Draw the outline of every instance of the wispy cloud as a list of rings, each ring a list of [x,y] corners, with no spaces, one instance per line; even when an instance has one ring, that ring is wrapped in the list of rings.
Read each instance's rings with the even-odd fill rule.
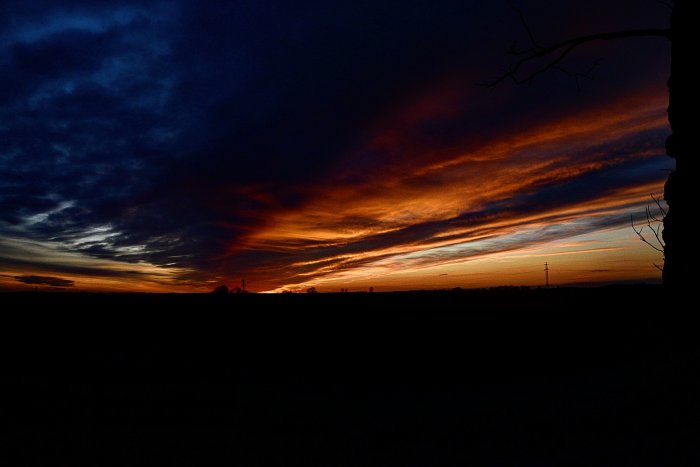
[[[355,176],[352,184],[327,185],[319,189],[318,196],[297,209],[275,215],[267,228],[261,229],[234,247],[233,254],[245,250],[276,252],[277,276],[286,279],[285,288],[341,276],[356,279],[381,269],[388,270],[427,267],[489,255],[625,224],[630,213],[649,200],[649,193],[659,191],[668,163],[661,148],[662,136],[667,130],[662,96],[651,102],[640,97],[636,102],[624,101],[605,109],[555,122],[545,122],[522,133],[514,132],[478,146],[453,149],[459,156],[421,167],[419,154],[409,154],[414,171],[384,169],[381,173],[368,173],[361,183]]]
[[[34,285],[49,285],[49,286],[62,288],[66,287],[70,287],[74,285],[74,281],[66,279],[56,277],[46,276],[39,276],[29,275],[27,276],[16,276],[14,277],[17,281],[25,284]]]
[[[626,49],[624,61],[613,48],[593,44],[586,51],[601,60],[600,79],[585,83],[579,96],[566,77],[546,75],[529,89],[480,89],[471,85],[502,65],[504,49],[517,21],[504,3],[444,0],[427,9],[419,2],[403,2],[398,7],[374,1],[334,2],[223,2],[204,8],[196,1],[43,2],[40,9],[30,2],[5,0],[0,17],[0,269],[0,287],[17,287],[16,277],[56,277],[74,281],[79,290],[201,290],[245,276],[253,290],[383,279],[397,288],[399,273],[407,285],[421,272],[456,281],[468,273],[454,269],[468,259],[496,283],[508,279],[490,268],[488,261],[514,261],[513,252],[547,254],[547,245],[602,230],[611,243],[558,258],[609,258],[621,263],[623,251],[642,265],[642,254],[624,244],[616,229],[651,191],[658,192],[671,161],[662,156],[666,129],[668,51],[665,43]],[[593,25],[627,26],[630,21],[666,23],[655,2],[625,2],[625,7],[613,8],[603,0],[591,0],[583,12],[566,5],[541,11],[542,26],[569,32]],[[627,278],[635,273],[617,264],[587,265],[585,270],[607,269]]]

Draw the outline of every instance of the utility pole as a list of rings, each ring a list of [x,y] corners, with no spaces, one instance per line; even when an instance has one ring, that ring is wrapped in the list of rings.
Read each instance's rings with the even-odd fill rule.
[[[545,281],[545,287],[549,288],[549,271],[548,264],[546,261],[544,265]]]

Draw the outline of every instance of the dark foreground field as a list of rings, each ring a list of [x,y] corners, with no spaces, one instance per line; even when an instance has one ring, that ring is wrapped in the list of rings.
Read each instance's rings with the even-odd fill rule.
[[[627,287],[594,289],[502,290],[380,294],[252,295],[144,295],[2,294],[2,424],[7,431],[0,449],[1,465],[165,465],[442,466],[697,465],[700,412],[698,366],[700,345],[690,308],[676,305],[660,287]]]

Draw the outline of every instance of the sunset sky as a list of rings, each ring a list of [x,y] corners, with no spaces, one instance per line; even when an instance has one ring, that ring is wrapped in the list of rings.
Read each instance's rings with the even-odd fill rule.
[[[651,194],[660,195],[673,162],[662,149],[669,130],[666,118],[669,45],[660,38],[646,38],[591,44],[576,51],[563,65],[574,73],[592,70],[593,80],[575,80],[555,71],[541,76],[529,87],[505,82],[493,89],[474,85],[500,75],[513,60],[508,49],[528,47],[528,36],[506,1],[256,1],[208,2],[190,0],[132,1],[4,0],[0,9],[0,290],[149,291],[206,292],[221,284],[239,286],[242,276],[252,291],[317,290],[395,290],[543,284],[545,261],[554,285],[660,281],[661,255],[639,240],[630,226],[631,214],[641,223]],[[546,45],[576,34],[668,25],[668,9],[655,0],[561,0],[517,2],[539,42]]]

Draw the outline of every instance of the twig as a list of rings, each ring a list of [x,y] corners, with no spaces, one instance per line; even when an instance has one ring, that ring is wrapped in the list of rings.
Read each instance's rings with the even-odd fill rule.
[[[529,84],[538,76],[549,70],[556,68],[562,60],[578,47],[589,42],[614,40],[618,39],[638,37],[669,37],[669,29],[661,29],[649,28],[647,29],[635,29],[594,34],[571,38],[548,47],[534,47],[526,51],[521,58],[507,71],[494,80],[476,83],[477,86],[494,87],[507,79],[511,79],[516,84]],[[553,60],[522,78],[518,77],[518,73],[525,64],[534,60],[545,58],[557,52],[561,52]]]
[[[642,233],[643,231],[643,227],[638,230],[637,229],[634,223],[634,221],[633,216],[629,216],[631,217],[631,222],[632,228],[639,238],[642,241],[658,252],[664,253],[664,250],[660,248],[653,244],[644,237]]]
[[[662,218],[665,218],[667,214],[666,210],[663,208],[660,202],[660,198],[655,197],[653,194],[650,194],[655,203],[658,207],[662,216]]]
[[[645,212],[647,224],[646,227],[654,234],[655,243],[653,243],[646,238],[643,233],[645,226],[637,228],[634,223],[634,217],[630,216],[633,230],[642,241],[657,251],[665,255],[665,243],[662,238],[661,229],[664,219],[666,215],[666,211],[661,204],[661,200],[652,194],[651,197],[659,210],[661,217],[657,217],[652,211],[648,204],[645,208]],[[656,227],[651,223],[658,223]],[[654,266],[661,269],[656,263]]]
[[[527,22],[523,13],[520,9],[515,6],[513,2],[508,2],[510,7],[514,10],[519,17],[521,23],[527,34],[533,49],[529,49],[530,51],[534,50],[538,50],[543,48],[537,42]],[[526,53],[524,52],[518,53],[518,55]]]

